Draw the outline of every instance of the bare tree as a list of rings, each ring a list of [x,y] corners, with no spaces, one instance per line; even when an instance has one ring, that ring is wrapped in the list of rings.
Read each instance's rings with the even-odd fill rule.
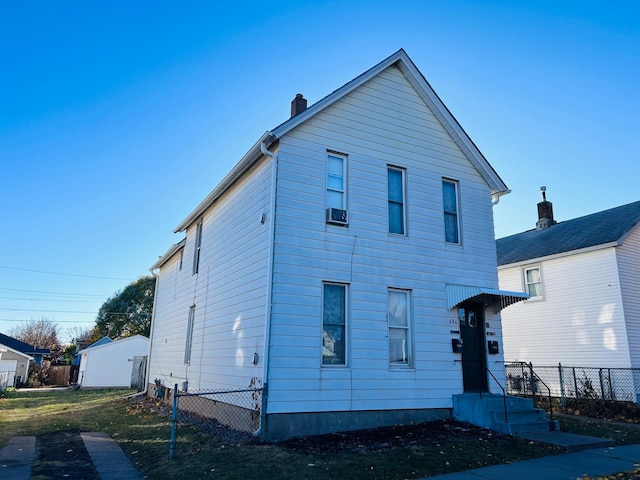
[[[58,339],[58,325],[50,320],[44,317],[39,320],[31,320],[11,329],[10,334],[13,337],[37,348],[43,348],[50,349],[52,353],[60,350],[60,343]]]

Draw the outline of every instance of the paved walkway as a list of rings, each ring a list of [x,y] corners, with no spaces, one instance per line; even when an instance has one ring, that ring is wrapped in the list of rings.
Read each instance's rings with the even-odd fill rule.
[[[142,480],[142,477],[117,443],[106,433],[98,432],[80,433],[80,435],[96,469],[102,480]],[[32,436],[12,437],[7,445],[0,450],[0,480],[29,480],[31,476],[32,463],[36,460],[36,437]]]
[[[556,455],[504,465],[499,465],[428,478],[430,480],[535,480],[573,480],[614,474],[640,468],[640,445],[621,446],[600,448],[571,453]]]

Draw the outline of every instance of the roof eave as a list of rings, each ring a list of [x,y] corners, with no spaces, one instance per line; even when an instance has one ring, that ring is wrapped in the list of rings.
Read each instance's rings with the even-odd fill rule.
[[[161,267],[180,250],[183,249],[187,239],[182,239],[181,241],[173,245],[150,267],[150,270],[153,274],[153,271]]]
[[[266,131],[258,140],[229,173],[197,207],[183,220],[183,222],[174,229],[174,233],[178,233],[185,230],[203,215],[206,210],[232,185],[248,171],[263,154],[260,147],[263,142],[268,144],[267,147],[277,139],[271,131]]]

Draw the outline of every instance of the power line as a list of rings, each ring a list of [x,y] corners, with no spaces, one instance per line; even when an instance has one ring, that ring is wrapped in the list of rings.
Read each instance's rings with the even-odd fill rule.
[[[73,320],[52,320],[52,323],[95,323],[95,321],[93,320],[77,320],[79,321]],[[0,322],[30,322],[30,320],[20,319],[10,319],[0,318]]]
[[[56,272],[45,271],[28,269],[15,267],[5,266],[0,265],[0,268],[4,269],[37,273],[65,276],[77,277],[86,278],[103,279],[108,280],[114,280],[133,281],[132,279],[128,278],[108,277],[87,275]]]
[[[0,287],[0,291],[15,292],[27,293],[29,294],[33,293],[50,295],[65,296],[91,297],[104,298],[109,295],[90,294],[72,293],[58,292],[42,291],[32,290],[12,289]]]
[[[8,308],[1,308],[0,306],[0,311],[21,311],[34,312],[57,313],[72,313],[91,314],[95,314],[95,311],[79,311],[57,310],[44,310],[30,309]]]
[[[40,299],[34,298],[7,297],[6,297],[0,296],[0,299],[8,300],[25,301],[48,302],[56,302],[79,303],[95,303],[101,300],[81,300],[59,299],[50,299],[44,298]]]

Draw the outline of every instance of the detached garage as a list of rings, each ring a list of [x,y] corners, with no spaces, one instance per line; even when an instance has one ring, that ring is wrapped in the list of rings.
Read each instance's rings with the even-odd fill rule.
[[[149,342],[149,338],[138,335],[80,350],[78,354],[81,358],[80,363],[78,381],[82,387],[103,388],[134,388],[144,385],[144,378],[140,382],[140,377],[144,377],[144,372],[145,368]]]

